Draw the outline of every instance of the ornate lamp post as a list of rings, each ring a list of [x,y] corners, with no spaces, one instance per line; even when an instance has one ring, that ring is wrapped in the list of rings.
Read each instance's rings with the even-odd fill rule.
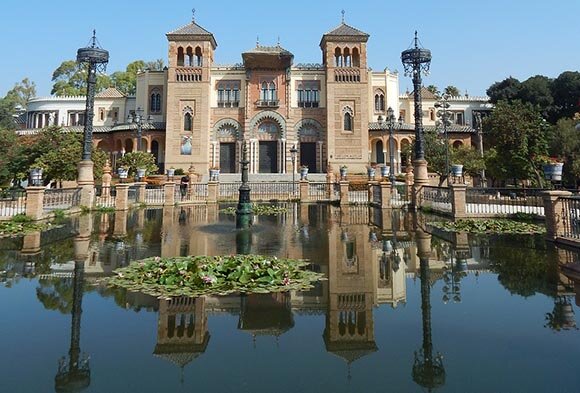
[[[439,101],[435,103],[435,107],[438,108],[437,114],[436,114],[439,119],[438,123],[443,126],[444,137],[445,141],[446,165],[446,174],[447,180],[449,177],[450,170],[449,155],[449,141],[448,128],[451,124],[450,118],[450,114],[448,111],[450,105],[448,101],[450,95],[444,94]]]
[[[419,42],[417,32],[415,32],[414,47],[406,50],[402,52],[401,58],[406,76],[412,76],[414,91],[414,108],[415,130],[415,150],[414,165],[415,169],[414,178],[414,194],[413,206],[417,208],[417,201],[418,193],[422,186],[428,183],[427,162],[425,161],[424,146],[424,131],[422,121],[422,98],[421,94],[422,82],[421,73],[427,74],[429,70],[431,59],[431,54],[430,50],[419,47]]]
[[[484,155],[483,134],[483,129],[482,116],[480,112],[475,112],[474,117],[475,123],[475,127],[477,132],[478,140],[478,147],[480,156],[482,159]],[[485,168],[482,167],[480,177],[481,175],[481,186],[486,188],[486,177]]]
[[[143,126],[144,122],[150,122],[153,118],[149,115],[145,121],[143,115],[144,111],[142,108],[138,107],[135,111],[135,116],[129,115],[128,120],[129,123],[133,123],[137,125],[137,151],[142,151],[142,134]]]
[[[292,163],[292,176],[293,188],[294,194],[296,190],[295,189],[296,186],[295,181],[296,168],[296,164],[297,152],[296,145],[293,145],[290,150]]]
[[[240,161],[242,168],[242,184],[239,189],[239,199],[236,211],[236,229],[248,229],[250,226],[251,216],[252,212],[251,207],[250,192],[251,190],[248,184],[249,163],[250,162],[247,157],[247,143],[244,141],[242,152],[242,161]]]
[[[93,29],[93,35],[90,43],[88,47],[78,49],[77,54],[77,62],[87,67],[88,74],[87,77],[86,112],[84,128],[82,161],[78,164],[78,184],[83,190],[81,194],[81,205],[92,206],[94,191],[93,163],[91,159],[95,93],[96,92],[97,72],[101,71],[105,71],[109,58],[109,52],[99,47],[97,43],[96,35],[96,31]]]

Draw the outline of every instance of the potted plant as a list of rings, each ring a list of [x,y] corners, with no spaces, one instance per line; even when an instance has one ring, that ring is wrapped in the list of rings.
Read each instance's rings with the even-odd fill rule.
[[[213,166],[209,168],[209,180],[212,181],[218,181],[220,172],[220,170],[218,166]]]
[[[118,166],[117,172],[122,183],[125,182],[128,176],[129,171],[128,168],[121,166],[119,168]]]
[[[175,168],[173,166],[168,169],[167,170],[166,172],[169,179],[172,179],[175,175]]]
[[[139,180],[141,180],[145,177],[146,173],[146,168],[138,167],[136,170],[136,175]]]
[[[300,179],[303,180],[307,179],[308,171],[309,170],[307,165],[303,164],[300,167]]]
[[[384,164],[380,166],[381,177],[386,178],[390,173],[390,166]]]
[[[565,164],[561,162],[558,158],[554,157],[546,157],[544,161],[543,167],[544,177],[546,180],[553,181],[562,181],[563,166]]]
[[[367,172],[369,179],[369,180],[373,180],[375,176],[376,171],[374,167],[372,165],[368,165],[370,166],[367,166]]]
[[[347,175],[347,166],[345,165],[343,165],[339,167],[339,171],[341,179],[341,180],[345,180]]]
[[[463,176],[463,164],[452,164],[451,167],[451,175],[454,177],[459,177]]]

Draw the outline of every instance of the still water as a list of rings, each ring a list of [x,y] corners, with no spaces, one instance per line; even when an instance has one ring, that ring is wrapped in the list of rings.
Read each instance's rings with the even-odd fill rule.
[[[317,205],[290,205],[287,215],[258,217],[249,236],[237,234],[233,218],[212,207],[171,208],[77,217],[58,229],[0,241],[0,343],[0,392],[372,392],[580,392],[580,334],[575,326],[578,307],[573,282],[560,273],[560,265],[580,261],[578,254],[547,245],[541,236],[474,236],[433,232],[424,216],[417,219],[399,212],[385,213],[361,206],[342,208]],[[329,277],[309,291],[279,294],[164,300],[101,286],[97,280],[133,260],[151,256],[208,255],[230,254],[238,252],[310,259],[313,268]]]

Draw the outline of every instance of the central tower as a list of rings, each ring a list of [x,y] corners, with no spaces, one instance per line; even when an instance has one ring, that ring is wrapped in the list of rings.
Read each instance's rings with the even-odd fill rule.
[[[368,96],[367,43],[369,35],[345,23],[343,15],[343,21],[339,26],[323,35],[320,44],[323,56],[323,64],[326,70],[327,126],[328,163],[335,168],[346,164],[352,172],[363,172],[369,160],[368,154]]]
[[[209,153],[211,104],[209,99],[211,91],[210,78],[211,69],[217,44],[213,34],[204,29],[193,20],[188,24],[167,34],[169,45],[168,55],[167,108],[166,141],[165,163],[168,168],[172,166],[186,168],[193,164],[204,173],[208,171]]]

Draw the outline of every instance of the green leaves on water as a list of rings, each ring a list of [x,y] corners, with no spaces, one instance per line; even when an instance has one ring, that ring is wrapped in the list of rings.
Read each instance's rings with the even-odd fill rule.
[[[464,232],[484,234],[499,234],[503,233],[516,234],[528,234],[545,233],[545,227],[537,224],[506,219],[461,219],[454,222],[434,222],[429,224],[433,226],[449,232]]]
[[[228,256],[196,256],[169,258],[150,258],[135,262],[129,266],[115,271],[115,276],[103,279],[107,284],[145,293],[156,297],[215,295],[223,295],[235,292],[248,293],[264,293],[297,290],[303,290],[311,288],[313,283],[322,279],[323,275],[308,270],[309,263],[303,260],[291,259],[279,259],[275,257],[255,255],[232,255]]]
[[[278,215],[283,214],[288,212],[288,207],[279,206],[271,204],[271,205],[260,204],[254,203],[252,206],[252,214],[257,215]],[[236,215],[236,207],[229,207],[220,210],[220,212],[230,215]]]

